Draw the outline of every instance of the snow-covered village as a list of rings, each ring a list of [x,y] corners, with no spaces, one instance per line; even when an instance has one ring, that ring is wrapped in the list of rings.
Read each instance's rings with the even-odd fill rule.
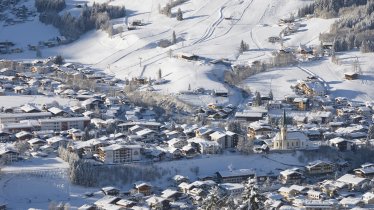
[[[374,209],[374,0],[83,0],[0,0],[0,210],[65,210],[69,209],[90,210],[222,210],[307,210]]]

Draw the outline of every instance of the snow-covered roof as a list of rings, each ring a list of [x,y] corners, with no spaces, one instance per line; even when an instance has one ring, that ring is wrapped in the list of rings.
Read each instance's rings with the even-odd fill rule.
[[[169,197],[173,196],[178,193],[178,191],[170,189],[167,189],[163,191],[162,190],[161,197],[165,198],[169,198]]]
[[[238,170],[226,171],[218,171],[217,173],[222,177],[229,177],[246,176],[250,176],[255,175],[255,171],[251,169],[236,169]]]
[[[239,190],[244,189],[244,185],[239,183],[221,183],[223,184],[219,184],[219,187],[223,188],[223,189],[231,191],[234,190]]]
[[[216,140],[222,138],[226,136],[226,133],[220,132],[221,131],[217,131],[209,135],[213,140]]]
[[[67,118],[58,118],[44,119],[40,119],[39,122],[43,123],[58,122],[62,122],[79,121],[90,121],[90,118],[86,117],[71,117]]]
[[[346,174],[344,175],[337,180],[337,181],[342,182],[347,184],[358,185],[362,183],[368,179],[364,178],[358,177],[357,176],[350,174]]]
[[[131,149],[139,149],[142,147],[139,145],[123,145],[117,144],[113,144],[105,147],[100,147],[101,150],[106,151],[113,151],[121,149],[126,149],[124,148]]]

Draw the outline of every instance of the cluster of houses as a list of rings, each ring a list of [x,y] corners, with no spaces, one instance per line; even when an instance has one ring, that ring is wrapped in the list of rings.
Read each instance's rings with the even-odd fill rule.
[[[205,199],[214,188],[219,190],[222,198],[229,196],[236,200],[240,200],[246,188],[245,184],[249,179],[256,180],[261,193],[266,197],[264,202],[266,209],[278,210],[293,209],[332,209],[330,210],[359,208],[362,209],[372,209],[374,206],[374,194],[370,190],[373,184],[371,180],[374,175],[374,165],[370,163],[365,164],[355,170],[350,174],[344,172],[347,167],[347,163],[340,162],[336,163],[328,161],[317,160],[309,163],[303,167],[291,168],[274,173],[262,174],[250,169],[232,169],[225,171],[218,171],[210,176],[200,177],[195,181],[181,175],[175,175],[167,187],[156,187],[149,183],[141,181],[134,183],[131,189],[123,191],[114,187],[103,187],[100,192],[91,195],[97,197],[97,201],[91,204],[85,204],[78,209],[177,209],[196,209],[196,206],[201,206]],[[336,176],[339,171],[342,175]]]
[[[78,65],[69,63],[62,65],[53,64],[52,59],[27,63],[1,61],[0,84],[2,94],[39,94],[70,98],[78,103],[64,107],[58,103],[42,104],[29,103],[13,107],[1,107],[0,112],[0,160],[10,164],[26,155],[44,157],[57,152],[58,147],[63,147],[82,158],[89,159],[105,164],[145,163],[180,159],[212,154],[219,154],[226,150],[233,151],[242,147],[249,147],[252,151],[260,153],[293,151],[298,150],[316,150],[322,145],[333,147],[340,151],[353,150],[373,144],[373,140],[367,139],[368,130],[373,120],[373,104],[352,102],[345,98],[330,98],[323,83],[318,78],[310,77],[297,83],[294,88],[297,94],[287,96],[282,100],[275,100],[271,97],[260,97],[260,102],[250,104],[243,110],[230,105],[209,104],[206,108],[198,108],[195,116],[204,116],[213,122],[218,119],[227,119],[239,122],[240,127],[232,130],[217,123],[189,123],[181,124],[161,117],[159,113],[151,107],[140,107],[129,101],[119,90],[118,86],[124,83],[106,75]],[[369,190],[374,172],[374,164],[366,164],[346,174],[347,163],[336,163],[319,160],[302,167],[265,173],[248,169],[240,169],[218,172],[194,181],[180,175],[176,176],[168,188],[161,189],[145,182],[136,182],[131,190],[122,192],[114,187],[103,188],[99,196],[105,195],[94,203],[84,205],[79,209],[139,209],[143,207],[165,209],[191,209],[200,205],[213,187],[218,187],[222,192],[235,197],[240,197],[244,190],[244,182],[249,178],[256,178],[260,184],[264,185],[263,191],[267,199],[266,204],[268,209],[351,209],[354,205],[370,209],[374,201],[374,196]],[[21,142],[27,144],[27,150],[22,152],[17,144]],[[86,84],[80,86],[76,83]]]

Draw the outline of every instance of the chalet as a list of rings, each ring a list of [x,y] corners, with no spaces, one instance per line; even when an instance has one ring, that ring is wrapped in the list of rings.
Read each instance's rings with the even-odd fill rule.
[[[286,184],[299,184],[301,183],[303,179],[303,175],[300,171],[299,169],[286,169],[288,170],[281,171],[280,174],[279,178],[281,182],[281,183]]]
[[[99,155],[99,159],[103,162],[107,164],[113,164],[126,163],[135,161],[139,161],[141,159],[141,155],[140,152],[141,146],[137,145],[126,145],[115,144],[108,146],[104,147],[100,147],[98,150]]]
[[[356,176],[359,177],[371,179],[374,178],[374,165],[370,164],[371,165],[367,164],[369,165],[362,165],[361,168],[355,169],[354,170]]]
[[[117,205],[123,208],[126,208],[127,209],[132,207],[136,205],[136,202],[131,200],[126,199],[122,199],[118,201],[117,200],[116,205]]]
[[[32,138],[33,137],[32,133],[26,131],[22,131],[17,133],[16,132],[15,136],[17,140],[28,140]]]
[[[139,181],[134,184],[134,189],[135,189],[137,193],[141,193],[146,196],[151,194],[152,192],[152,188],[154,187],[150,184],[145,182]]]
[[[174,138],[168,141],[167,142],[167,143],[169,147],[180,148],[178,149],[182,148],[188,144],[189,143],[185,140],[180,139],[176,138]]]
[[[359,75],[360,74],[352,72],[348,72],[344,74],[345,79],[350,80],[354,80],[358,79]]]
[[[82,107],[83,107],[87,110],[94,110],[99,108],[99,105],[103,102],[99,99],[95,98],[91,98],[84,100],[82,103]]]
[[[68,144],[69,140],[63,137],[59,136],[56,136],[49,138],[46,140],[48,144],[49,145],[53,148],[56,149],[61,146],[66,148],[67,144]]]
[[[210,139],[210,135],[215,132],[215,129],[210,128],[206,126],[202,127],[201,127],[195,130],[195,136],[199,138]]]
[[[169,207],[169,205],[170,201],[164,198],[158,196],[154,196],[154,195],[150,197],[146,200],[146,202],[151,208],[152,209],[168,209]]]
[[[178,58],[188,60],[198,60],[199,58],[199,56],[193,54],[185,53],[179,53],[177,56]]]
[[[61,108],[56,107],[52,107],[48,109],[49,113],[50,111],[54,117],[59,116],[60,116],[60,117],[65,115],[66,113],[65,111],[60,109]]]
[[[363,194],[362,199],[365,204],[374,204],[374,193],[372,192],[365,192],[367,193]]]
[[[119,201],[121,198],[115,196],[111,196],[107,195],[102,198],[98,200],[94,203],[97,209],[101,210],[108,209],[119,209],[114,207],[116,207],[115,203]]]
[[[136,132],[136,135],[140,137],[145,140],[154,140],[155,137],[157,133],[154,131],[150,129],[146,128]]]
[[[101,188],[101,190],[105,195],[114,196],[118,196],[120,191],[120,190],[114,187],[110,186],[109,187],[105,187]]]
[[[339,150],[340,151],[346,151],[355,150],[355,144],[353,142],[340,137],[335,137],[337,138],[330,139],[329,142],[330,146],[335,148]]]
[[[266,137],[271,134],[273,130],[271,126],[265,122],[259,121],[258,121],[251,123],[248,127],[248,131],[247,135],[249,139],[255,139],[257,135],[258,136],[264,136]]]
[[[34,139],[29,139],[31,140],[27,141],[28,142],[30,146],[33,151],[37,151],[40,147],[45,145],[48,143],[45,140],[37,138],[32,138]]]
[[[343,198],[343,199],[339,201],[340,208],[338,209],[352,209],[360,207],[363,207],[363,202],[361,198],[359,197],[347,197]]]
[[[248,178],[252,178],[255,177],[255,173],[253,170],[249,169],[236,169],[238,170],[226,171],[222,171],[216,172],[217,180],[221,183],[240,183],[248,180]]]
[[[350,174],[346,174],[344,175],[338,179],[336,181],[344,183],[349,186],[347,187],[352,190],[356,190],[361,189],[361,188],[364,184],[368,183],[369,180],[365,178],[360,177]]]
[[[291,200],[290,199],[298,194],[298,190],[297,192],[296,190],[289,187],[282,187],[278,189],[279,194],[286,198],[287,200]]]
[[[300,83],[300,87],[306,95],[313,96],[322,96],[326,95],[327,92],[325,87],[323,83],[319,81],[304,81]]]
[[[218,97],[228,97],[229,94],[227,90],[214,90],[214,95]]]
[[[299,109],[297,110],[303,111],[307,110],[309,107],[309,99],[307,98],[301,97],[297,97],[293,99],[293,104]]]
[[[226,193],[229,195],[234,197],[242,195],[242,194],[244,191],[244,186],[243,184],[235,183],[222,183],[218,185],[220,189],[221,189]]]
[[[308,198],[312,200],[320,200],[324,198],[324,194],[322,192],[314,190],[309,190],[307,193]]]
[[[208,141],[204,139],[196,137],[192,138],[187,140],[192,147],[196,148],[197,151],[201,153],[199,154],[216,154],[221,151],[221,147],[220,146],[217,142],[212,141]],[[181,149],[184,150],[184,147]]]
[[[170,201],[175,201],[179,199],[182,195],[182,193],[175,190],[169,189],[167,189],[161,192],[161,197],[166,199]]]
[[[5,145],[0,145],[0,158],[5,161],[6,164],[14,162],[18,160],[19,154],[15,148],[9,147]]]
[[[183,182],[188,183],[189,181],[188,177],[185,177],[181,175],[176,175],[172,178],[176,185],[178,185],[182,183]]]
[[[235,118],[238,120],[250,122],[260,121],[259,120],[263,119],[263,113],[261,112],[249,111],[245,111],[243,112],[236,112],[235,114]]]
[[[306,171],[308,175],[320,175],[325,174],[332,173],[335,171],[335,167],[334,164],[328,161],[322,161],[318,160],[310,163],[306,166],[305,167]]]
[[[235,145],[234,144],[232,137],[223,132],[217,131],[209,135],[211,140],[217,142],[220,146],[222,149],[231,148]]]
[[[11,141],[14,137],[14,136],[11,132],[1,131],[0,132],[0,143],[3,143]]]

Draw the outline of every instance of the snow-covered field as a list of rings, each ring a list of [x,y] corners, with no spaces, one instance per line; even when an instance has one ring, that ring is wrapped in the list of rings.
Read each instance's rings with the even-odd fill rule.
[[[21,162],[15,163],[2,169],[3,173],[0,177],[0,201],[7,203],[10,209],[26,209],[31,207],[35,208],[46,209],[51,201],[68,202],[74,210],[85,203],[92,203],[103,196],[98,194],[93,197],[89,198],[84,197],[84,193],[100,191],[96,188],[85,188],[73,185],[69,183],[67,175],[68,165],[58,157],[49,157],[47,158],[35,158]],[[180,174],[188,177],[193,180],[200,176],[205,176],[212,175],[218,171],[225,171],[230,169],[239,169],[243,168],[255,170],[259,174],[264,174],[273,173],[275,176],[281,170],[295,166],[302,166],[296,154],[287,153],[285,154],[272,154],[265,156],[259,154],[246,156],[235,154],[217,155],[205,156],[199,159],[164,162],[157,163],[156,166],[163,168],[172,172],[171,177],[174,174]],[[152,185],[160,187],[169,185],[169,176],[164,176],[162,179],[153,181]],[[125,190],[130,190],[130,185],[121,189]],[[193,168],[199,167],[198,174]]]
[[[275,154],[265,155],[260,154],[248,155],[230,154],[205,156],[201,158],[197,159],[175,161],[169,162],[162,162],[155,165],[163,168],[172,170],[176,171],[180,174],[188,177],[194,181],[197,177],[212,176],[215,172],[220,171],[227,171],[231,169],[250,169],[254,170],[258,174],[272,174],[277,175],[282,170],[292,167],[299,167],[304,165],[298,159],[298,155],[290,153],[279,154]],[[157,184],[164,185],[166,180],[159,180]],[[197,168],[195,167],[199,168],[199,172],[196,174],[193,168]],[[166,179],[169,177],[165,177]]]
[[[12,164],[1,169],[2,173],[0,176],[0,202],[6,203],[9,209],[27,209],[29,208],[48,209],[49,203],[54,202],[58,203],[61,202],[68,203],[75,209],[85,203],[91,203],[93,198],[85,198],[84,196],[85,192],[94,192],[98,190],[71,185],[68,180],[67,176],[68,164],[59,158],[53,157],[49,157],[47,158],[35,158]]]
[[[164,6],[168,0],[147,0],[143,1],[121,0],[108,1],[102,0],[96,2],[101,3],[108,2],[112,5],[125,5],[128,11],[128,17],[119,19],[113,20],[114,27],[124,26],[128,22],[135,20],[140,20],[146,24],[133,31],[128,31],[109,37],[104,31],[91,31],[84,35],[77,41],[71,44],[42,50],[42,56],[61,54],[69,61],[82,63],[115,75],[121,79],[136,77],[156,78],[158,70],[162,70],[163,78],[170,81],[166,84],[155,86],[155,90],[168,94],[186,90],[190,85],[192,89],[201,87],[222,90],[229,89],[223,83],[221,75],[228,67],[210,64],[204,60],[226,58],[236,63],[246,63],[256,60],[269,58],[272,51],[279,48],[279,44],[272,44],[267,41],[268,36],[277,36],[283,28],[277,24],[279,18],[286,17],[291,13],[295,13],[300,6],[310,3],[312,1],[292,0],[217,0],[213,1],[205,0],[191,0],[172,9],[173,14],[179,7],[183,11],[184,21],[178,21],[174,18],[169,18],[158,13],[158,5]],[[334,96],[342,96],[346,94],[356,100],[368,100],[372,98],[372,93],[367,88],[371,80],[370,72],[364,76],[362,81],[342,81],[342,66],[337,66],[328,61],[310,63],[306,67],[328,82]],[[278,69],[251,77],[244,82],[252,89],[267,92],[271,79],[274,95],[278,98],[290,93],[289,87],[295,80],[304,78],[307,74],[297,67],[288,69]],[[42,25],[37,18],[33,21],[6,27],[0,26],[0,37],[10,41],[16,42],[17,46],[23,47],[58,35],[58,31],[51,26]],[[313,18],[299,22],[301,26],[297,33],[285,37],[285,46],[297,46],[301,44],[319,44],[318,34],[328,31],[330,26],[335,20]],[[73,16],[78,16],[81,9],[75,5],[92,4],[93,0],[78,1],[74,0],[67,0],[67,8],[62,12],[71,12]],[[170,58],[170,49],[174,56],[180,53],[194,53],[206,59],[198,62],[190,62],[175,58]],[[167,48],[161,48],[157,46],[157,42],[162,39],[171,39],[173,30],[176,32],[178,43]],[[27,51],[21,54],[6,55],[5,58],[16,58],[31,59],[35,57],[35,52]],[[238,47],[241,40],[249,44],[250,50],[241,55],[238,54]],[[371,54],[363,56],[362,65],[369,72]],[[204,99],[183,96],[184,100],[200,105]],[[227,102],[241,102],[237,97],[232,97]],[[34,0],[28,0],[25,4],[29,6],[33,5]],[[205,100],[214,101],[213,97]],[[354,55],[362,57],[359,52]],[[266,82],[263,86],[260,81]]]
[[[345,53],[340,54],[336,54],[340,61],[339,65],[332,63],[330,59],[317,62],[307,63],[301,66],[309,70],[320,77],[326,82],[329,87],[330,92],[332,96],[337,97],[346,97],[346,98],[358,101],[374,101],[374,91],[373,87],[374,83],[374,71],[372,67],[374,63],[373,59],[374,53],[369,53],[363,54],[358,51]],[[362,72],[358,80],[346,80],[344,77],[344,73],[353,72],[353,63],[357,58],[359,62]]]

